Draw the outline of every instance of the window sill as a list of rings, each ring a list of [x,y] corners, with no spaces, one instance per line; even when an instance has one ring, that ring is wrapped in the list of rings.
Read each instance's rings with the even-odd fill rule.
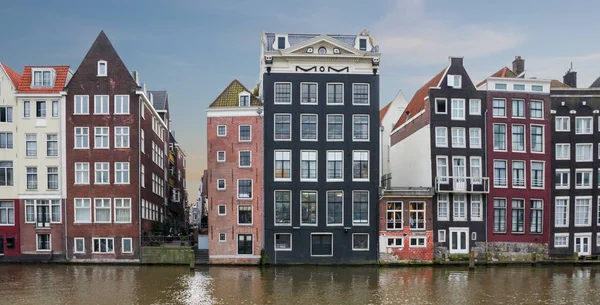
[[[369,251],[369,249],[354,249],[353,247],[352,251]]]

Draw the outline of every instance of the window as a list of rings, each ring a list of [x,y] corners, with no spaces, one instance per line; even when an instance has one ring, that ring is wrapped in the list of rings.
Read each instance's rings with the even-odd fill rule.
[[[331,115],[327,115],[327,139],[328,141],[332,141],[343,140],[343,115],[339,114],[329,114]]]
[[[75,148],[89,148],[89,131],[88,127],[75,127]]]
[[[11,107],[0,107],[0,122],[13,122],[13,108]],[[45,116],[45,112],[44,110],[44,114]],[[1,86],[1,82],[0,84]]]
[[[225,242],[226,240],[226,233],[219,233],[219,242]]]
[[[143,188],[145,188],[145,166],[144,164],[140,164],[140,169],[141,175],[140,180],[142,181],[140,181],[142,189]]]
[[[292,234],[288,233],[276,233],[275,236],[275,251],[291,251],[292,249],[292,245],[291,241],[292,237]]]
[[[436,142],[436,147],[448,147],[448,141],[447,136],[448,136],[446,127],[437,127],[435,128]]]
[[[364,51],[368,50],[367,49],[367,40],[365,39],[359,39],[359,50]]]
[[[435,113],[438,114],[447,114],[447,100],[445,99],[444,99],[439,98],[435,99],[436,104]]]
[[[301,104],[316,104],[318,103],[317,96],[317,92],[318,88],[317,83],[301,83]]]
[[[463,99],[451,99],[451,119],[454,120],[465,120],[465,100]]]
[[[129,96],[127,95],[115,95],[114,100],[115,104],[114,109],[114,113],[117,114],[129,114]]]
[[[525,146],[525,126],[523,125],[512,125],[512,151],[515,152],[524,152],[526,151]]]
[[[560,132],[569,132],[570,130],[570,117],[556,117],[555,120],[555,131]]]
[[[316,181],[317,179],[317,151],[301,151],[301,180],[305,180]]]
[[[94,98],[94,106],[95,104],[94,110],[94,114],[109,114],[109,96],[107,95],[95,95]]]
[[[48,167],[47,170],[47,189],[50,190],[56,190],[59,188],[58,175],[58,167]]]
[[[525,162],[523,161],[513,161],[512,164],[512,186],[515,187],[519,188],[523,188],[526,186],[525,173]]]
[[[47,134],[47,156],[58,156],[58,135],[56,134]],[[1,134],[0,137],[0,146],[2,142]],[[11,135],[11,148],[12,146],[12,133]]]
[[[467,208],[466,205],[466,195],[464,194],[454,194],[453,199],[453,220],[457,221],[466,220],[467,220],[466,213]]]
[[[275,191],[275,225],[291,225],[291,191]]]
[[[53,87],[53,84],[54,70],[50,69],[46,69],[42,70],[33,70],[33,82],[32,87],[44,87],[48,88]]]
[[[448,212],[449,210],[449,204],[448,195],[446,194],[439,194],[437,195],[438,209],[438,220],[448,220],[449,218]]]
[[[275,158],[275,180],[291,180],[291,151],[287,150],[274,150]]]
[[[107,76],[107,62],[103,60],[99,60],[97,64],[97,76]]]
[[[469,101],[469,114],[472,115],[481,115],[481,100],[476,100],[472,99],[470,100]]]
[[[50,234],[36,234],[37,238],[36,251],[51,251],[51,241]]]
[[[531,125],[531,152],[544,152],[543,131],[544,127],[542,126]]]
[[[129,127],[114,127],[115,131],[115,147],[118,148],[129,148]]]
[[[89,163],[75,163],[75,184],[89,184]]]
[[[314,232],[311,236],[311,256],[333,256],[333,250],[332,235],[331,233],[327,234],[314,234]]]
[[[274,104],[291,104],[292,102],[291,95],[292,87],[291,83],[275,83],[274,102]]]
[[[438,230],[438,242],[442,243],[445,242],[446,242],[446,230]]]
[[[95,139],[94,148],[109,148],[109,127],[95,127]]]
[[[387,247],[396,248],[402,248],[403,246],[403,237],[388,237],[387,240]]]
[[[327,151],[327,181],[343,181],[343,151]]]
[[[387,230],[403,230],[403,202],[387,202]]]
[[[369,191],[353,191],[353,198],[352,196],[353,204],[353,225],[368,225],[369,221]]]
[[[301,225],[317,225],[317,191],[301,191]]]
[[[555,202],[555,226],[558,227],[568,227],[569,223],[569,197],[556,197]]]
[[[26,134],[26,156],[37,156],[37,134]]]
[[[591,211],[592,211],[591,207],[592,197],[575,197],[575,220],[574,226],[591,226]]]
[[[569,160],[570,158],[570,144],[556,144],[556,160]]]
[[[448,175],[449,177],[448,170],[448,158],[444,156],[439,156],[435,159],[437,159],[437,176],[440,183],[448,183]]]
[[[507,84],[497,83],[495,85],[495,89],[498,90],[506,90],[507,88]]]
[[[457,89],[460,89],[461,87],[462,78],[461,75],[448,75],[447,80],[447,86]]]
[[[26,168],[27,178],[27,189],[37,189],[38,187],[37,167],[28,167]]]
[[[534,199],[531,200],[530,219],[530,233],[542,233],[543,215],[543,204],[542,200]]]
[[[220,137],[225,137],[226,135],[226,125],[218,125],[217,128],[217,136]]]
[[[591,188],[592,186],[592,170],[590,169],[576,169],[576,188],[578,189],[582,189]]]
[[[352,234],[353,246],[353,251],[368,251],[369,249],[369,234],[367,233],[354,233],[356,234]]]
[[[470,175],[472,178],[472,183],[475,184],[481,184],[482,180],[481,181],[482,173],[482,166],[481,157],[470,157]]]
[[[112,238],[93,238],[93,252],[96,253],[114,253],[114,239]]]
[[[76,95],[75,97],[75,101],[74,114],[89,114],[89,96],[85,95]],[[29,104],[27,104],[26,111],[27,109],[26,115],[29,111]],[[28,115],[25,117],[29,117]]]
[[[522,199],[513,199],[512,202],[512,224],[511,231],[514,233],[524,233],[525,201]]]
[[[410,247],[413,248],[422,248],[426,247],[426,243],[425,242],[426,238],[424,237],[410,237]]]
[[[91,199],[87,198],[76,198],[75,201],[75,223],[90,223],[91,221]]]
[[[507,185],[506,161],[502,160],[494,160],[494,186],[497,187],[506,187]]]
[[[13,186],[13,178],[14,180],[13,171],[13,162],[11,161],[0,161],[0,186]]]
[[[576,161],[579,162],[591,162],[592,160],[592,144],[576,144]]]
[[[247,150],[245,150],[239,152],[239,167],[251,167],[251,151]]]
[[[465,128],[452,127],[451,131],[452,133],[452,147],[466,147],[465,136]]]
[[[218,205],[218,215],[221,216],[226,215],[226,206],[224,205]]]
[[[592,134],[592,117],[577,117],[575,118],[576,128],[576,134]]]
[[[494,146],[494,150],[497,151],[506,151],[506,125],[502,124],[494,124],[493,126],[493,130],[494,134],[493,136]]]
[[[140,129],[140,149],[142,153],[145,153],[145,134],[143,129]]]
[[[252,206],[250,205],[239,205],[238,208],[238,224],[241,225],[251,225],[252,223]]]
[[[369,84],[353,84],[353,104],[356,105],[369,105],[370,103]]]
[[[239,128],[239,141],[242,142],[247,142],[251,141],[251,126],[249,125],[240,125]]]
[[[525,101],[520,99],[516,100],[512,100],[512,117],[515,118],[525,118]]]
[[[280,49],[285,49],[286,42],[286,38],[284,37],[278,37],[277,42],[277,49],[282,50]]]
[[[109,163],[107,162],[96,162],[95,165],[95,184],[108,184],[110,183],[109,178],[110,173],[109,172]]]
[[[554,246],[555,248],[568,247],[569,245],[569,233],[556,233],[554,236]]]
[[[525,89],[525,85],[523,84],[514,84],[513,86],[513,90],[518,91],[524,91]]]
[[[369,180],[369,151],[353,151],[353,180]]]
[[[225,162],[226,160],[226,152],[224,151],[217,151],[217,162]]]
[[[330,83],[328,84],[327,85],[327,104],[330,105],[343,105],[344,102],[343,97],[343,88],[344,90],[343,84],[339,83]]]
[[[287,114],[275,114],[275,140],[291,140],[291,115]]]
[[[544,186],[544,164],[545,163],[541,162],[532,161],[531,164],[531,187],[534,188],[543,188]]]
[[[36,117],[39,118],[45,118],[46,116],[46,102],[44,101],[37,101],[36,104]],[[11,109],[11,118],[12,116],[12,107]]]
[[[94,201],[94,222],[97,223],[110,223],[111,221],[111,199],[109,198],[95,198]]]
[[[83,238],[74,238],[74,253],[85,253],[85,239]]]
[[[58,101],[52,101],[51,104],[52,117],[54,117],[55,118],[59,116],[59,106]]]
[[[225,190],[226,188],[226,180],[224,179],[217,179],[217,190]]]
[[[506,231],[506,199],[501,199],[495,198],[494,201],[494,221],[493,232],[496,233],[505,233]]]
[[[469,143],[469,147],[472,148],[480,148],[482,147],[481,138],[481,129],[479,128],[469,128],[469,138],[470,136]]]
[[[531,101],[530,104],[530,117],[536,119],[542,119],[543,117],[543,102],[541,101]]]
[[[246,94],[247,95],[240,95],[239,98],[239,107],[246,107],[250,106],[250,96]]]
[[[317,140],[317,115],[311,114],[301,114],[301,140]]]
[[[122,253],[126,253],[129,254],[133,253],[132,244],[132,239],[130,238],[122,238]]]
[[[566,169],[557,169],[555,175],[555,185],[556,189],[568,189],[570,185],[570,170]]]
[[[14,202],[12,201],[0,201],[0,225],[14,225],[15,223],[15,215]]]
[[[23,104],[23,117],[26,118],[30,118],[31,116],[31,102],[29,101],[24,101]]]
[[[540,92],[543,91],[543,86],[541,85],[532,85],[532,91]]]
[[[129,162],[115,162],[115,184],[129,184],[130,182],[129,166]]]
[[[369,139],[369,115],[354,115],[353,118],[353,140],[356,141],[368,141]]]
[[[239,179],[238,182],[238,199],[252,199],[252,180],[250,179]]]
[[[482,220],[482,204],[481,195],[476,194],[472,194],[474,195],[471,195],[471,220],[473,221]]]
[[[493,99],[493,117],[506,117],[506,100],[502,99]]]

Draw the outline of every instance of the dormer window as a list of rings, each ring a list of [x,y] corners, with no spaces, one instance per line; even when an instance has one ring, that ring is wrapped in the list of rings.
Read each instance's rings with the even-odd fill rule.
[[[366,51],[367,49],[367,40],[365,38],[361,38],[359,41],[359,49],[362,51]]]
[[[281,50],[284,49],[285,49],[286,43],[286,38],[284,37],[278,37],[277,40],[277,49]]]
[[[239,97],[239,107],[246,107],[250,106],[250,96],[246,93],[241,93]]]
[[[97,76],[107,76],[107,62],[103,60],[99,60],[101,61],[98,61],[98,71]]]
[[[34,87],[41,87],[52,88],[54,84],[55,72],[53,69],[35,69],[31,72],[33,72],[33,78],[31,86]]]
[[[447,80],[447,86],[450,87],[457,89],[460,89],[462,85],[462,80],[461,75],[448,75]]]

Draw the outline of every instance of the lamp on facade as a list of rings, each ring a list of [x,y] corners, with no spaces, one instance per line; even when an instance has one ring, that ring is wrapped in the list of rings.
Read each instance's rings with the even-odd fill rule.
[[[259,107],[256,111],[259,117],[261,117],[263,112],[263,111],[262,107]]]

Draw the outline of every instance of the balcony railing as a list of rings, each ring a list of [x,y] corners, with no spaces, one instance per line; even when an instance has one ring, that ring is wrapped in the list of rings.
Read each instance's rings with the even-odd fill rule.
[[[435,178],[436,192],[445,193],[489,193],[489,177],[470,177],[448,176],[439,176]]]

